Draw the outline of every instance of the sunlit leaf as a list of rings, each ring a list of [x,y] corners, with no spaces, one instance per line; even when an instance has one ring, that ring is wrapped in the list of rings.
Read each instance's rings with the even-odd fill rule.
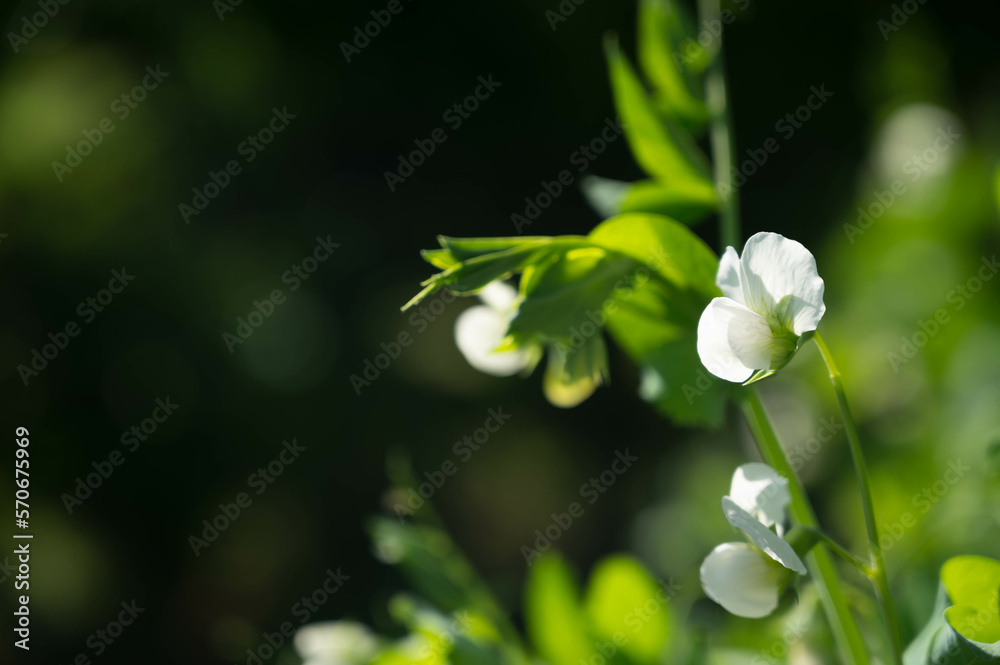
[[[692,138],[677,122],[662,116],[655,108],[634,70],[614,39],[610,39],[604,44],[616,108],[622,120],[625,133],[637,162],[649,175],[680,187],[683,181],[710,182],[707,160]]]
[[[589,176],[581,181],[581,187],[591,206],[605,218],[628,212],[643,212],[664,215],[687,224],[692,224],[703,219],[717,209],[717,194],[709,182],[698,180],[674,181],[644,180],[631,183],[602,178],[595,176]]]
[[[641,67],[654,89],[654,98],[659,109],[682,123],[696,135],[710,119],[705,105],[692,89],[695,79],[686,77],[682,66],[683,58],[675,45],[672,33],[679,32],[676,25],[680,20],[676,3],[669,0],[643,0],[640,4],[638,34],[638,54]]]
[[[587,664],[595,650],[588,634],[586,617],[583,612],[578,587],[563,559],[554,553],[548,553],[537,561],[530,570],[526,591],[525,606],[525,621],[528,635],[539,656],[550,665],[578,665],[582,659]]]
[[[1000,613],[997,608],[1000,601],[1000,562],[981,556],[958,556],[948,560],[941,569],[941,585],[936,605],[926,626],[904,653],[904,665],[963,665],[1000,660]]]
[[[650,214],[629,213],[606,221],[599,225],[588,235],[588,239],[595,244],[624,253],[686,294],[692,300],[690,304],[699,315],[710,299],[720,294],[715,284],[715,277],[718,266],[718,259],[712,250],[687,227],[667,217]]]
[[[525,296],[510,327],[512,333],[537,333],[550,340],[565,340],[581,335],[581,328],[595,328],[594,320],[602,318],[602,312],[616,287],[624,284],[636,265],[635,260],[616,252],[611,254],[598,246],[587,249],[577,249],[558,256],[551,264],[532,275],[529,290],[521,289]]]
[[[668,588],[659,585],[637,560],[625,555],[617,555],[601,560],[592,572],[586,594],[585,605],[594,632],[601,640],[618,644],[621,651],[638,664],[652,664],[658,662],[659,656],[669,647],[675,628],[675,619]]]

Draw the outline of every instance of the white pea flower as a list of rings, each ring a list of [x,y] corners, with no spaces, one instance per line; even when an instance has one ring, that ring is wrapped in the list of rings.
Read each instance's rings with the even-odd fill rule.
[[[482,372],[496,376],[510,376],[518,373],[530,366],[533,361],[532,353],[525,349],[497,351],[506,336],[509,324],[516,312],[517,291],[506,283],[495,281],[486,286],[477,294],[484,304],[471,307],[463,311],[455,321],[455,337],[458,348],[470,365]]]
[[[713,299],[701,316],[698,327],[697,346],[702,363],[714,375],[731,382],[745,382],[759,370],[777,370],[790,360],[804,334],[816,329],[825,311],[823,299],[824,283],[818,274],[814,257],[802,244],[773,233],[757,233],[748,240],[741,258],[733,247],[727,248],[720,261],[716,282],[725,296]]]
[[[377,638],[364,624],[350,621],[328,621],[307,625],[296,632],[294,639],[295,648],[306,665],[367,665],[375,656],[379,647]]]
[[[792,573],[806,574],[804,563],[789,543],[782,538],[785,509],[791,500],[787,480],[766,464],[753,463],[740,466],[734,475],[729,496],[722,497],[722,507],[728,521],[745,533],[751,543],[725,543],[717,546],[704,561],[700,571],[702,585],[707,595],[734,615],[751,618],[768,616],[777,607],[782,589],[792,578]],[[774,526],[778,532],[772,531],[769,526]]]

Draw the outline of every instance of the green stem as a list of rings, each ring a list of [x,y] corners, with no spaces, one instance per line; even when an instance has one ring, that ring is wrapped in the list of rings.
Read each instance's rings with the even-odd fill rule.
[[[705,97],[710,119],[709,133],[712,156],[714,182],[719,204],[720,226],[720,237],[723,249],[728,246],[738,247],[741,236],[737,189],[732,177],[733,167],[735,163],[735,143],[731,110],[728,98],[724,58],[723,35],[719,34],[716,38],[717,47],[715,54],[710,54],[711,60],[705,77]],[[699,13],[701,21],[720,25],[720,0],[699,0]]]
[[[844,662],[859,665],[869,665],[869,657],[859,629],[846,601],[832,560],[825,550],[813,549],[806,562],[815,580]],[[765,460],[779,473],[788,479],[791,496],[790,512],[796,523],[807,527],[818,528],[818,522],[803,487],[780,444],[755,388],[748,388],[741,393],[741,404],[752,431],[761,448]]]
[[[808,527],[803,527],[813,534],[819,542],[823,544],[835,554],[848,563],[856,567],[861,573],[867,577],[872,578],[875,573],[868,563],[852,553],[834,540],[824,532],[819,529]]]
[[[870,478],[854,420],[849,406],[840,373],[827,346],[820,334],[817,330],[813,338],[817,345],[826,364],[842,414],[855,468],[864,512],[870,552],[872,560],[872,577],[887,629],[890,635],[895,663],[901,664],[903,647],[896,613],[887,578],[882,549],[879,544],[878,528],[872,498]]]

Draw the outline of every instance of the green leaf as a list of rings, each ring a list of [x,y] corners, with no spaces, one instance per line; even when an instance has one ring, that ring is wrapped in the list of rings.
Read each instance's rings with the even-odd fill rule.
[[[547,340],[568,340],[581,334],[581,327],[593,327],[593,318],[599,317],[617,285],[625,283],[626,279],[637,266],[634,260],[617,252],[611,253],[600,247],[589,247],[570,250],[560,255],[544,268],[538,268],[530,278],[527,290],[522,289],[524,299],[519,306],[517,314],[510,324],[510,332],[514,334],[537,333]]]
[[[380,517],[372,520],[368,527],[375,551],[384,562],[399,566],[416,590],[441,610],[449,612],[464,608],[476,609],[485,613],[491,613],[494,609],[493,604],[486,603],[482,583],[446,534],[431,527],[410,523],[402,524],[393,519]]]
[[[391,615],[413,633],[427,639],[429,652],[440,655],[444,661],[453,665],[504,665],[505,661],[498,645],[503,641],[495,626],[483,615],[467,609],[462,609],[446,615],[420,599],[401,593],[391,600],[389,606]]]
[[[648,351],[642,355],[643,371],[643,383],[640,388],[640,396],[653,403],[676,423],[687,426],[717,428],[723,424],[729,388],[726,383],[708,373],[702,364],[696,348],[696,335],[689,333],[679,338]]]
[[[687,227],[667,217],[650,214],[628,213],[601,223],[587,237],[594,244],[621,252],[631,257],[695,300],[696,316],[700,314],[711,298],[721,294],[715,284],[715,277],[718,267],[718,259],[712,250]]]
[[[706,106],[692,90],[694,80],[686,78],[684,70],[678,63],[679,57],[672,34],[678,32],[679,16],[676,4],[667,0],[642,0],[639,11],[638,46],[639,61],[646,76],[654,88],[657,104],[661,111],[679,121],[696,134],[704,128],[710,118]]]
[[[505,278],[542,258],[556,247],[549,238],[546,242],[533,241],[487,253],[482,253],[452,265],[442,272],[433,275],[421,284],[425,287],[421,292],[402,307],[403,311],[417,304],[443,287],[459,295],[473,295],[492,281]],[[434,260],[441,260],[441,255],[433,254]]]
[[[945,621],[967,644],[974,653],[985,659],[993,660],[1000,659],[1000,562],[981,556],[957,556],[947,561],[941,569],[941,581],[953,605],[945,610]]]
[[[690,135],[675,121],[660,115],[653,105],[634,70],[614,40],[606,40],[605,48],[615,105],[621,119],[626,136],[638,163],[651,176],[680,186],[684,182],[710,182],[708,161]]]
[[[527,633],[539,656],[551,665],[579,665],[580,659],[588,663],[595,650],[588,634],[586,618],[582,610],[577,586],[570,571],[562,558],[553,553],[548,553],[535,563],[530,572],[526,588],[525,615]]]
[[[459,261],[464,261],[477,257],[518,247],[544,245],[556,241],[553,237],[535,236],[527,236],[484,238],[455,238],[441,235],[437,239],[443,250],[447,251]]]
[[[936,604],[928,623],[904,653],[904,665],[966,665],[1000,660],[1000,618],[997,613],[1000,597],[1000,562],[982,556],[958,556],[948,560],[941,569],[941,584]]]
[[[674,634],[676,621],[668,592],[659,585],[638,561],[626,555],[616,555],[604,559],[598,563],[591,575],[584,604],[595,636],[604,642],[620,643],[614,636],[626,636],[628,641],[619,647],[637,665],[653,665],[670,645]]]
[[[659,276],[659,280],[650,280],[632,291],[629,298],[618,298],[619,307],[607,317],[610,334],[643,370],[640,395],[657,406],[679,424],[716,427],[722,423],[728,387],[705,370],[697,353],[696,328],[700,315],[711,299],[720,294],[714,280],[719,261],[712,251],[686,227],[668,218],[652,215],[629,214],[607,221],[597,227],[589,236],[593,242],[630,255]]]
[[[605,218],[628,212],[644,212],[668,216],[686,224],[698,222],[717,209],[717,194],[708,181],[674,181],[644,180],[632,183],[624,182],[588,175],[581,182],[582,191],[593,208]]]

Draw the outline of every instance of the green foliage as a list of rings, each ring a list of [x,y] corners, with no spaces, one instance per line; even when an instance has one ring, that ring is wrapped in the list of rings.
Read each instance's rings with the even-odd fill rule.
[[[937,601],[928,624],[908,648],[904,656],[904,665],[956,665],[1000,660],[1000,569],[1000,562],[982,556],[959,556],[948,560],[941,569],[941,583]]]
[[[581,604],[580,593],[568,567],[561,557],[551,554],[538,561],[532,569],[525,591],[525,617],[527,634],[537,650],[540,657],[551,665],[577,665],[581,659],[588,663],[594,649],[588,630],[587,620]]]
[[[460,608],[472,608],[488,614],[496,608],[483,602],[483,591],[478,582],[474,571],[460,554],[446,534],[432,527],[418,524],[404,524],[392,519],[379,517],[369,524],[369,531],[375,550],[384,561],[398,565],[415,589],[439,608],[445,611],[454,611]]]
[[[607,378],[607,355],[602,330],[606,327],[613,338],[651,378],[641,393],[680,423],[717,425],[721,420],[726,388],[717,381],[708,379],[697,357],[695,331],[701,311],[719,292],[714,282],[719,259],[688,227],[661,215],[632,213],[620,215],[601,223],[586,237],[576,236],[475,239],[439,238],[440,249],[423,252],[426,260],[444,270],[424,281],[425,289],[406,306],[410,307],[442,287],[464,296],[476,292],[491,281],[520,274],[519,300],[504,349],[544,344],[550,349],[544,384],[546,396],[555,405],[567,407],[581,403]]]
[[[666,215],[687,223],[699,221],[717,208],[717,196],[710,179],[708,161],[695,140],[704,130],[711,116],[702,98],[699,71],[689,71],[678,56],[677,44],[689,35],[689,22],[679,5],[668,0],[643,0],[640,7],[638,56],[644,74],[652,89],[648,91],[638,73],[621,50],[614,35],[606,38],[605,47],[608,70],[616,109],[635,159],[651,179],[631,184],[592,177],[583,183],[584,192],[597,211],[607,217],[626,212],[650,212]]]
[[[549,553],[533,566],[526,590],[525,615],[528,633],[540,656],[552,665],[579,665],[580,661],[589,662],[598,653],[613,665],[651,665],[661,662],[661,657],[675,646],[676,620],[667,594],[637,561],[625,555],[611,556],[598,563],[593,572],[583,599],[571,572],[562,557]]]
[[[646,212],[669,216],[688,225],[697,222],[716,207],[716,192],[708,181],[693,181],[677,183],[671,181],[645,180],[629,183],[589,175],[581,184],[585,195],[596,211],[606,217],[629,212]]]
[[[640,5],[638,27],[638,54],[640,64],[654,91],[656,106],[662,113],[675,119],[696,135],[703,130],[709,118],[705,104],[693,91],[700,91],[697,79],[689,74],[678,62],[676,44],[688,32],[681,4],[665,0],[641,0]]]
[[[621,651],[635,663],[656,663],[663,651],[671,646],[674,635],[676,619],[666,590],[659,586],[639,562],[628,556],[616,555],[603,559],[592,572],[585,600],[586,611],[594,631],[601,640],[614,642],[616,635],[625,634],[629,640],[621,646]]]
[[[389,614],[409,635],[399,641],[385,640],[373,663],[388,665],[406,663],[428,665],[526,665],[540,658],[549,665],[579,665],[581,658],[587,663],[601,647],[610,665],[657,665],[667,653],[683,648],[668,585],[659,585],[638,561],[626,555],[612,555],[595,565],[585,595],[581,593],[564,559],[551,552],[538,561],[529,574],[524,593],[524,612],[528,645],[524,642],[488,588],[469,566],[445,532],[428,524],[376,518],[370,525],[374,545],[384,560],[401,568],[420,595],[410,593],[394,595],[389,604]],[[607,653],[612,644],[615,654]]]
[[[411,307],[443,287],[459,295],[473,295],[493,281],[520,275],[518,307],[501,350],[550,348],[543,386],[549,402],[566,408],[581,403],[607,378],[607,352],[601,331],[604,327],[641,368],[644,379],[640,394],[682,424],[717,426],[721,422],[726,388],[705,373],[697,356],[695,332],[699,313],[718,292],[714,282],[718,261],[710,248],[680,223],[693,224],[717,209],[718,202],[707,159],[695,141],[710,120],[697,77],[704,69],[705,61],[678,58],[678,43],[689,38],[691,21],[672,0],[642,0],[639,16],[639,61],[653,92],[649,92],[613,36],[604,42],[614,103],[633,154],[650,179],[628,183],[591,176],[583,181],[584,193],[607,220],[587,236],[475,238],[438,237],[440,248],[423,251],[424,259],[441,270],[423,282],[424,289],[403,308]],[[699,65],[690,70],[683,62]]]

